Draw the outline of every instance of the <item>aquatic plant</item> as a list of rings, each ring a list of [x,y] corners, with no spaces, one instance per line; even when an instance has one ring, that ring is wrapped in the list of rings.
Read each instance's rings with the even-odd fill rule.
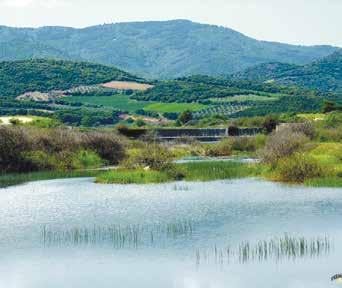
[[[220,264],[229,263],[233,261],[243,264],[257,261],[262,262],[271,261],[294,260],[302,258],[308,258],[320,257],[329,254],[332,248],[332,241],[328,236],[312,238],[297,237],[286,234],[284,236],[256,242],[243,241],[236,247],[228,246],[224,248],[219,248],[215,245],[213,248],[203,251],[197,248],[195,255],[197,265],[213,261]]]
[[[192,237],[193,232],[195,227],[192,221],[187,220],[164,224],[148,224],[124,225],[114,224],[105,226],[81,227],[76,227],[69,229],[55,229],[44,226],[41,232],[41,239],[44,246],[62,246],[71,245],[75,246],[88,245],[109,245],[116,249],[131,248],[137,248],[141,246],[153,246],[164,242],[165,239],[176,239],[180,237]]]

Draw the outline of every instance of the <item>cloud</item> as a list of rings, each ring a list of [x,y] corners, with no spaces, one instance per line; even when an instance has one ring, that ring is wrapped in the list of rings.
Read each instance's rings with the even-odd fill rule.
[[[25,8],[31,6],[38,6],[46,8],[54,8],[68,5],[69,3],[68,1],[64,0],[0,0],[0,5],[1,5],[14,8]]]

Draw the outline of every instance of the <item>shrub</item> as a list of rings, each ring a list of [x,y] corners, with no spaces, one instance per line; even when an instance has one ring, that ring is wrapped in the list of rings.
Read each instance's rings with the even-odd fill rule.
[[[230,139],[228,138],[226,139],[224,139],[219,142],[212,145],[210,145],[206,146],[205,153],[206,156],[217,157],[223,156],[227,156],[231,155],[233,151],[232,147],[232,143]]]
[[[41,150],[51,154],[54,153],[58,153],[66,150],[71,151],[75,151],[80,148],[81,140],[81,133],[67,129],[58,128],[56,129],[30,129],[30,136],[32,144],[35,150]]]
[[[315,128],[313,124],[309,122],[306,122],[302,123],[297,123],[288,127],[292,132],[297,133],[301,133],[308,137],[308,138],[313,139],[316,135],[316,133]]]
[[[0,126],[0,169],[5,172],[8,171],[23,171],[30,168],[30,163],[24,160],[22,153],[31,149],[31,144],[28,136],[25,132],[23,128],[19,127]]]
[[[9,123],[13,125],[13,126],[17,126],[22,124],[22,121],[18,120],[20,119],[15,118],[11,118],[9,121]]]
[[[105,162],[99,158],[107,160],[109,164],[118,164],[125,156],[125,150],[123,140],[114,134],[102,132],[82,132],[73,130],[57,128],[41,129],[30,127],[0,126],[0,167],[2,171],[14,171],[18,172],[35,170],[37,169],[44,170],[49,169],[68,170],[76,168],[78,169],[92,167],[97,167]]]
[[[274,131],[276,128],[279,122],[278,118],[271,116],[267,116],[264,121],[262,125],[262,126],[266,133],[270,133]]]
[[[178,120],[183,124],[185,124],[192,120],[193,118],[193,116],[190,110],[185,110],[187,111],[182,112],[179,116]]]
[[[54,128],[58,127],[62,125],[58,120],[50,118],[39,118],[35,119],[28,125],[40,128]]]
[[[334,128],[341,127],[342,125],[342,112],[333,112],[326,116],[324,123],[326,128]]]
[[[43,151],[32,151],[28,152],[24,152],[22,155],[26,161],[31,163],[32,165],[33,170],[51,170],[55,168],[56,168],[56,163],[58,162],[55,158],[55,156]]]
[[[319,129],[318,132],[318,140],[322,142],[342,142],[342,128],[331,128],[329,129]]]
[[[265,144],[266,144],[267,136],[262,134],[259,134],[255,136],[255,140],[256,150],[260,150],[260,149],[264,148]]]
[[[324,113],[328,113],[334,111],[340,111],[342,110],[342,106],[337,104],[337,103],[330,101],[325,101],[322,108],[322,112]]]
[[[143,119],[138,119],[135,123],[137,127],[142,127],[146,125],[145,121],[141,120]]]
[[[304,148],[304,145],[310,140],[302,133],[292,132],[291,130],[286,129],[272,134],[268,139],[264,148],[261,152],[260,155],[263,161],[270,164],[274,165],[282,158],[290,156],[294,153]]]
[[[162,170],[170,164],[173,158],[172,154],[169,150],[162,146],[158,144],[154,143],[145,143],[143,148],[132,153],[129,157],[123,164],[127,167],[131,168],[144,167],[148,167],[155,170]]]
[[[79,151],[73,155],[72,160],[72,167],[75,169],[87,169],[101,167],[104,163],[104,162],[99,155],[92,151],[82,150]]]
[[[117,164],[125,158],[125,150],[122,138],[121,138],[114,134],[101,132],[88,132],[83,135],[81,146],[87,150],[91,150],[95,152],[102,158],[106,160],[111,164]]]
[[[247,152],[252,152],[256,150],[256,142],[254,137],[235,137],[230,139],[232,147],[232,148],[234,151]]]
[[[228,135],[231,136],[238,136],[239,134],[239,128],[235,126],[229,126],[228,131]]]
[[[150,170],[146,171],[142,169],[131,170],[121,169],[117,170],[105,172],[97,177],[96,182],[101,183],[124,184],[141,184],[158,183],[162,183],[167,182],[172,180],[167,174],[163,172]]]
[[[169,177],[170,179],[179,181],[180,180],[184,179],[184,178],[186,175],[186,170],[181,166],[174,164],[170,163],[170,164],[164,166],[162,170],[162,172],[166,173]]]
[[[281,159],[277,164],[276,173],[279,178],[279,180],[287,182],[292,182],[303,183],[305,180],[313,178],[322,177],[323,175],[323,169],[315,159],[304,154],[300,153],[295,153],[290,157]]]
[[[258,139],[259,143],[257,143],[256,137],[230,137],[220,141],[220,142],[213,145],[207,146],[207,148],[205,154],[208,156],[218,157],[221,156],[227,156],[232,155],[233,151],[246,152],[252,152],[256,151],[257,147],[257,144],[262,146],[262,142],[264,138],[265,137],[259,138]]]

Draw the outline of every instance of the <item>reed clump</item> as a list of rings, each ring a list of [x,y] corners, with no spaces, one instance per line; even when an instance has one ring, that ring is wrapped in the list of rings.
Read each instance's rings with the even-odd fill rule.
[[[242,264],[247,264],[255,261],[260,262],[273,261],[277,262],[285,260],[290,260],[294,261],[298,259],[309,258],[315,258],[322,257],[329,254],[333,247],[332,241],[328,236],[309,238],[291,236],[287,234],[283,236],[265,240],[259,241],[255,243],[247,241],[243,241],[235,247],[229,246],[225,248],[219,248],[215,245],[212,249],[202,251],[197,248],[195,255],[197,264],[213,262],[221,264],[234,262]]]
[[[41,239],[43,244],[48,247],[53,246],[66,246],[70,245],[74,246],[105,245],[109,245],[116,249],[131,248],[137,248],[143,246],[153,246],[163,244],[167,240],[174,240],[180,237],[192,238],[195,227],[194,223],[190,220],[183,220],[171,223],[161,224],[157,223],[155,224],[119,225],[115,224],[104,226],[82,227],[76,227],[63,230],[50,228],[46,226],[43,227],[41,233]]]

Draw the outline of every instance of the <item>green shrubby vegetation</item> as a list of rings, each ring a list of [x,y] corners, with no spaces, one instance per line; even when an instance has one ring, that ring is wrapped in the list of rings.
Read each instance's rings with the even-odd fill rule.
[[[120,120],[118,116],[120,111],[114,110],[98,110],[81,108],[79,109],[72,109],[60,110],[53,114],[53,118],[67,125],[73,126],[77,126],[92,127],[97,126],[112,125],[117,124]]]
[[[207,156],[229,156],[233,154],[245,153],[250,154],[255,152],[259,149],[265,145],[265,139],[266,137],[262,135],[260,135],[253,137],[232,137],[224,139],[217,143],[213,144],[206,145],[205,154]]]
[[[120,165],[115,170],[98,173],[97,181],[103,183],[133,184],[158,183],[181,180],[194,181],[203,181],[255,176],[264,177],[282,182],[299,183],[318,186],[322,185],[337,187],[341,184],[342,170],[342,145],[340,139],[342,124],[341,112],[336,111],[326,114],[296,115],[292,114],[242,119],[229,123],[250,126],[263,124],[265,133],[250,137],[229,137],[217,143],[202,143],[186,137],[174,143],[158,143],[153,132],[149,133],[141,129],[131,130],[142,136],[139,140],[130,140],[116,134],[114,130],[85,130],[54,127],[55,122],[43,122],[6,126],[0,126],[0,160],[1,170],[5,172],[43,171],[66,171],[92,169],[107,165]],[[261,157],[262,163],[245,164],[228,161],[202,162],[182,164],[176,164],[175,160],[189,156],[236,156]],[[269,134],[267,132],[274,128],[274,123],[288,121]],[[127,127],[119,127],[120,131],[126,131]],[[230,126],[230,130],[237,126]]]
[[[250,68],[243,72],[236,75],[236,78],[252,80],[256,80],[262,82],[272,79],[275,82],[284,85],[294,85],[304,87],[317,89],[323,91],[342,91],[342,73],[341,69],[342,65],[342,53],[341,49],[336,52],[322,59],[303,66],[283,63],[269,63],[263,64]]]
[[[23,60],[9,62],[0,62],[0,96],[5,97],[15,97],[27,92],[39,91],[40,92],[48,92],[52,90],[66,90],[75,87],[85,85],[90,85],[108,82],[113,80],[132,81],[142,81],[141,79],[113,67],[97,64],[82,62],[77,62],[61,60],[37,59]]]
[[[99,167],[105,163],[111,165],[116,164],[125,157],[124,141],[113,133],[92,131],[84,132],[62,128],[53,128],[45,129],[30,127],[4,126],[0,126],[0,164],[1,171],[6,172],[19,172],[41,170],[62,170],[81,169]]]
[[[264,149],[260,153],[261,158],[264,162],[273,166],[277,164],[280,159],[292,156],[296,152],[302,150],[309,141],[309,138],[302,133],[294,132],[289,129],[285,129],[280,132],[275,133],[269,137],[266,143]]]
[[[173,167],[174,174],[170,173],[170,171],[146,170],[142,169],[128,170],[122,169],[105,172],[97,177],[97,183],[103,183],[128,184],[140,184],[159,183],[170,182],[179,180],[192,181],[209,181],[223,179],[231,179],[240,178],[259,175],[258,174],[256,167],[252,165],[230,162],[206,162],[196,163],[178,164]]]
[[[98,176],[96,180],[97,183],[122,184],[141,184],[162,183],[172,181],[173,179],[169,177],[167,173],[159,171],[138,169],[133,170],[119,169],[121,170],[109,171],[104,173]]]
[[[35,55],[42,55],[46,57],[70,59],[82,59],[119,66],[152,78],[173,78],[181,76],[201,73],[212,75],[222,75],[236,72],[257,64],[275,61],[302,64],[310,62],[330,54],[339,48],[328,46],[296,46],[255,40],[236,31],[213,25],[206,25],[185,20],[172,20],[174,21],[118,23],[93,26],[85,29],[46,27],[39,30],[35,29],[13,28],[2,26],[0,28],[3,49],[0,59],[26,59]]]
[[[342,133],[342,124],[340,112],[334,112],[318,120],[291,125],[272,134],[268,139],[264,148],[260,154],[263,160],[270,167],[265,174],[266,177],[284,182],[305,183],[308,185],[321,186],[337,186],[341,183],[342,169],[342,146],[339,135]]]
[[[309,179],[321,177],[324,175],[323,169],[319,162],[312,157],[309,156],[304,153],[299,153],[297,152],[289,157],[280,159],[277,164],[275,172],[277,178],[276,179],[280,181],[289,182],[296,182],[302,183]]]
[[[185,180],[190,181],[210,181],[224,179],[232,179],[250,177],[258,175],[258,170],[256,166],[251,164],[245,164],[226,161],[224,162],[209,162],[193,163],[181,164],[181,166],[185,171]]]

